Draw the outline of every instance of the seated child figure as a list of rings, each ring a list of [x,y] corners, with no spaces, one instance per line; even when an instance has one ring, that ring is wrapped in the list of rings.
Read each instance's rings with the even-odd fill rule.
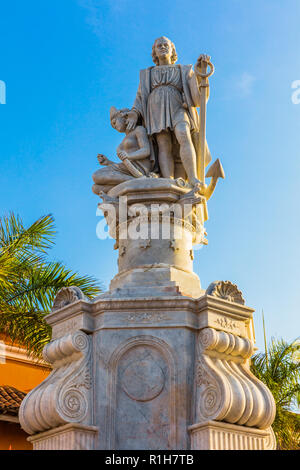
[[[99,153],[98,158],[100,164],[107,167],[97,170],[93,175],[93,179],[95,183],[93,186],[93,192],[99,195],[101,191],[106,192],[113,187],[125,181],[144,176],[150,176],[154,166],[154,158],[152,154],[150,144],[146,130],[143,126],[138,125],[133,130],[127,131],[127,117],[130,110],[125,108],[119,110],[111,106],[110,113],[111,126],[118,131],[127,134],[117,149],[117,154],[123,163],[115,163]]]

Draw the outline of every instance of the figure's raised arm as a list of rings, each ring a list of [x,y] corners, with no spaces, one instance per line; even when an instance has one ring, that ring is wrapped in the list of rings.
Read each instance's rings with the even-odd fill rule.
[[[136,126],[138,119],[139,116],[137,112],[133,109],[128,113],[127,118],[127,131],[132,131]]]
[[[133,152],[128,154],[128,158],[131,160],[141,160],[149,157],[150,155],[150,145],[146,130],[143,126],[138,126],[135,131],[135,135],[138,143],[139,149]]]
[[[214,67],[212,63],[211,62],[211,57],[205,54],[201,54],[199,57],[195,66],[195,73],[196,75],[199,88],[200,94],[206,92],[206,102],[209,98],[209,82],[208,78],[214,73]],[[210,71],[207,71],[208,67],[210,67]]]

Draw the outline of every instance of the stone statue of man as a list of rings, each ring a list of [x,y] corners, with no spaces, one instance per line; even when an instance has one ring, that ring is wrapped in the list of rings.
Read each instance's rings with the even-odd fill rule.
[[[192,70],[192,65],[176,65],[177,55],[174,44],[167,37],[161,37],[155,40],[152,50],[152,56],[155,66],[140,71],[140,83],[134,104],[128,116],[128,129],[134,128],[139,118],[141,118],[149,136],[156,141],[158,152],[158,161],[162,178],[175,178],[183,174],[176,174],[174,146],[174,135],[177,147],[179,143],[179,156],[188,181],[193,186],[200,183],[198,178],[199,172],[199,134],[200,124],[197,109],[200,105],[200,93],[206,93],[206,100],[209,94],[208,87],[204,89],[199,88],[200,80],[197,75],[197,68],[202,60],[209,61],[206,56],[201,55],[196,65],[196,73]],[[206,147],[205,166],[210,162],[211,156],[207,146]]]

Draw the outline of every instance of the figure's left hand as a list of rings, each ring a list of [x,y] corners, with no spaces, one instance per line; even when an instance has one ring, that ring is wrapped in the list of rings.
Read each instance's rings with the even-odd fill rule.
[[[97,158],[101,166],[102,165],[104,166],[110,164],[108,163],[109,161],[106,156],[102,154],[98,154]]]
[[[197,66],[200,66],[202,61],[203,62],[209,63],[211,59],[211,57],[210,56],[205,54],[201,54],[198,58],[197,62]]]

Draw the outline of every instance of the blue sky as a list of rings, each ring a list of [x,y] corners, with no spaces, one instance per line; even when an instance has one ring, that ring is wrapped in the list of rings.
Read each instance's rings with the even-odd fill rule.
[[[241,288],[248,305],[256,309],[255,320],[257,347],[263,348],[261,312],[264,308],[268,337],[275,336],[291,340],[299,335],[300,275],[299,236],[300,106],[292,103],[292,82],[300,80],[299,27],[300,2],[296,0],[189,0],[153,0],[149,2],[126,0],[17,0],[2,3],[0,21],[1,48],[0,79],[6,83],[6,104],[0,107],[0,215],[12,210],[29,223],[49,212],[54,215],[58,232],[57,243],[51,254],[79,273],[95,275],[107,286],[117,271],[117,255],[113,248],[113,240],[99,241],[96,236],[96,225],[100,218],[96,216],[97,198],[91,191],[91,175],[98,167],[96,157],[99,152],[113,158],[121,136],[110,127],[109,106],[128,107],[132,105],[138,85],[139,70],[151,65],[151,50],[154,39],[164,34],[175,42],[180,63],[195,63],[200,53],[210,54],[217,70],[211,80],[211,93],[207,113],[207,139],[214,159],[220,157],[226,174],[209,203],[209,219],[207,226],[209,245],[196,252],[195,267],[204,288],[215,279],[231,280]]]

